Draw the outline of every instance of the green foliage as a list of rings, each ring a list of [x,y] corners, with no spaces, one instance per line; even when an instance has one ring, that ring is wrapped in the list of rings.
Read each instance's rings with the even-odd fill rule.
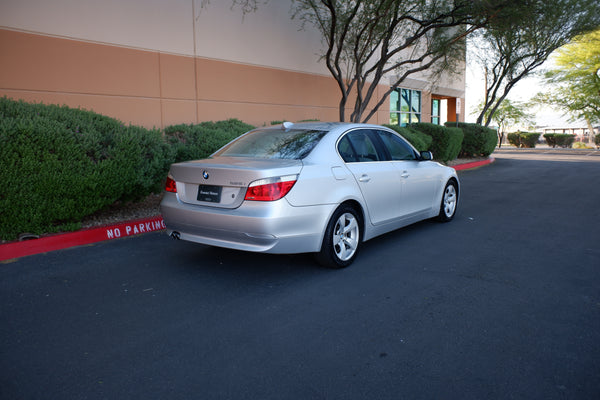
[[[385,126],[394,130],[397,132],[408,141],[419,151],[428,151],[434,138],[430,136],[409,128],[410,127],[402,127],[398,125],[385,125]]]
[[[497,13],[480,29],[470,37],[475,53],[487,78],[484,90],[484,105],[476,121],[488,126],[492,117],[501,103],[520,80],[529,75],[544,63],[553,51],[571,41],[574,37],[598,28],[600,24],[600,3],[596,0],[547,0],[537,1],[484,2],[496,6]]]
[[[550,89],[536,95],[535,102],[552,105],[565,111],[575,119],[586,119],[591,125],[600,122],[600,76],[598,72],[600,65],[600,28],[592,32],[577,37],[568,44],[558,49],[554,62],[556,67],[546,72],[545,77],[545,84]]]
[[[507,135],[507,139],[511,145],[518,147],[520,147],[520,138],[518,133],[508,133]]]
[[[577,149],[593,149],[593,147],[591,147],[586,144],[582,142],[574,142],[572,146],[572,148]]]
[[[416,123],[408,125],[408,127],[421,133],[432,137],[432,143],[429,149],[433,152],[434,159],[446,162],[455,159],[460,152],[464,134],[460,128],[454,128],[446,127],[430,123]]]
[[[168,141],[175,153],[175,162],[206,158],[220,148],[232,140],[244,133],[254,128],[254,127],[236,119],[230,119],[225,121],[211,122],[205,122],[198,124],[183,124],[166,127],[165,132]]]
[[[172,159],[172,154],[162,138],[161,132],[125,125],[116,120],[86,111],[50,105],[33,104],[1,98],[0,103],[0,181],[4,184],[0,197],[0,239],[13,239],[20,233],[27,232],[37,234],[77,228],[82,217],[93,213],[119,200],[127,201],[143,197],[161,189],[161,182]]]
[[[543,136],[547,144],[552,147],[556,147],[571,148],[575,140],[575,136],[570,134],[560,134],[550,133],[548,134],[544,134]]]
[[[476,157],[481,156],[486,157],[493,153],[498,142],[497,132],[493,129],[478,124],[470,123],[460,123],[459,121],[458,126],[463,132],[464,136],[461,147],[460,156],[463,157]],[[445,125],[449,127],[457,125],[457,122],[447,122]]]
[[[434,75],[443,71],[456,71],[460,60],[464,61],[465,31],[475,29],[467,26],[477,26],[491,10],[486,10],[487,4],[483,5],[479,2],[406,0],[402,1],[381,0],[357,1],[328,1],[296,0],[292,2],[293,18],[301,22],[302,28],[317,31],[325,45],[319,55],[327,66],[341,92],[338,111],[340,121],[366,122],[375,115],[387,96],[376,89],[385,82],[386,86],[399,87],[407,77],[427,71]],[[389,77],[395,78],[388,82]]]
[[[168,127],[164,138],[161,131],[132,126],[126,126],[119,121],[92,112],[53,105],[32,104],[0,98],[0,181],[4,184],[0,195],[0,239],[12,240],[24,232],[39,234],[78,229],[81,219],[118,201],[133,201],[162,190],[162,183],[172,162],[206,157],[231,140],[254,127],[237,120],[203,123],[196,125],[179,125]]]
[[[495,123],[498,127],[498,134],[503,135],[509,127],[518,125],[523,126],[527,125],[531,126],[535,125],[534,121],[535,117],[529,110],[532,105],[527,103],[512,101],[508,99],[505,99],[500,102],[492,115],[492,109],[488,108],[484,113],[484,120],[491,123]],[[482,103],[476,107],[476,112],[482,112],[486,104]]]
[[[509,143],[519,148],[534,148],[539,138],[540,133],[519,132],[515,133],[509,133],[507,136]]]
[[[521,132],[520,135],[521,147],[528,148],[535,148],[535,146],[540,136],[540,133],[528,132]]]

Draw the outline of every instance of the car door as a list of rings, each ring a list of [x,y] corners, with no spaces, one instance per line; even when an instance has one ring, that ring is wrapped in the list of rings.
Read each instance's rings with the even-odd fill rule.
[[[435,170],[430,161],[420,161],[419,156],[415,149],[404,139],[398,135],[388,131],[378,130],[376,132],[387,152],[392,164],[401,178],[401,200],[398,205],[399,209],[399,216],[411,216],[423,212],[428,212],[432,206],[437,185]]]
[[[398,217],[400,210],[399,205],[402,194],[401,179],[396,168],[392,164],[378,146],[377,139],[371,130],[365,129],[359,129],[348,132],[338,143],[338,151],[346,163],[347,168],[351,171],[359,186],[368,209],[368,213],[372,224],[376,225]]]

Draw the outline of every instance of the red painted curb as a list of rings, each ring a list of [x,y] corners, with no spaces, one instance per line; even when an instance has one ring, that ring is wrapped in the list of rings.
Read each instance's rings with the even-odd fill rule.
[[[456,170],[456,171],[469,169],[476,168],[481,166],[490,164],[494,162],[495,158],[491,157],[485,160],[484,160],[467,163],[462,164],[451,167]]]
[[[165,225],[161,215],[152,217],[125,222],[113,225],[91,228],[73,232],[50,235],[35,239],[18,242],[13,242],[0,245],[0,261],[12,259],[26,256],[41,253],[94,243],[102,241],[120,238],[165,229]]]

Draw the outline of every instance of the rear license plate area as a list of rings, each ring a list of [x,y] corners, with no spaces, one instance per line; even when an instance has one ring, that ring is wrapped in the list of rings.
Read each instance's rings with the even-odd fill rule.
[[[217,203],[221,202],[221,196],[222,188],[221,186],[207,185],[199,185],[197,199],[199,201]]]

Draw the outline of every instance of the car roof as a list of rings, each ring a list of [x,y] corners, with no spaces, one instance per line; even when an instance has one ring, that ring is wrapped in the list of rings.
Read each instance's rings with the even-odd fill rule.
[[[296,129],[319,130],[329,131],[341,129],[346,130],[354,128],[366,127],[377,128],[383,128],[378,125],[360,123],[342,122],[301,122],[297,123],[285,122],[283,124],[270,127],[273,129]]]

